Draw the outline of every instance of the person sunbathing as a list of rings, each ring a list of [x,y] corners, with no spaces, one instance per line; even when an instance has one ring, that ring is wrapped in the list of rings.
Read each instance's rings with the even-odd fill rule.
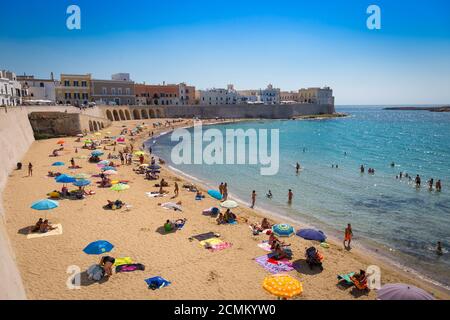
[[[107,200],[108,204],[106,205],[105,206],[106,209],[112,209],[110,210],[120,209],[126,204],[120,200],[116,200],[114,201]]]
[[[289,255],[283,247],[280,242],[277,242],[273,250],[274,256],[274,257],[276,260],[280,260],[285,258],[289,258]]]
[[[187,220],[188,219],[184,218],[182,219],[177,219],[177,220],[173,222],[174,221],[167,220],[165,224],[164,223],[164,228],[166,232],[169,232],[178,229],[184,225]]]
[[[236,216],[233,212],[232,213],[230,209],[227,209],[227,210],[224,215],[224,218],[227,223],[230,223],[236,220]]]
[[[196,193],[196,197],[197,199],[201,199],[205,197],[202,192],[198,190]]]
[[[100,259],[99,267],[100,266],[104,271],[104,276],[108,277],[112,275],[112,268],[115,262],[115,258],[114,258],[110,256],[105,256]]]
[[[219,214],[216,220],[219,225],[221,224],[225,224],[226,222],[225,217],[224,219],[224,214],[220,213]]]
[[[33,226],[30,230],[31,233],[36,232],[38,232],[39,231],[41,226],[43,222],[43,219],[42,218],[38,218],[40,219],[36,222],[35,226]]]
[[[261,227],[263,230],[267,229],[271,229],[272,227],[272,226],[268,220],[267,218],[263,218],[262,222],[261,223]]]
[[[43,221],[40,226],[39,230],[41,233],[45,233],[52,230],[56,229],[57,228],[50,225],[48,220],[47,219]]]

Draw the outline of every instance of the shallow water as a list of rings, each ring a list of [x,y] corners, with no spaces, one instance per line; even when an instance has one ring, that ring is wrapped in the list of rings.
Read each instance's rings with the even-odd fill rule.
[[[450,243],[450,113],[436,113],[425,111],[388,111],[381,108],[341,107],[337,111],[349,113],[351,117],[322,120],[287,121],[274,120],[218,125],[213,127],[222,130],[235,128],[250,129],[280,129],[280,168],[278,174],[271,176],[261,176],[259,165],[171,165],[180,170],[215,185],[223,181],[229,182],[229,192],[249,203],[252,189],[258,193],[257,204],[276,211],[283,215],[312,222],[316,226],[341,233],[348,222],[352,223],[356,242],[375,244],[380,250],[390,252],[402,263],[419,271],[446,285],[450,286],[450,256],[448,252],[438,258],[434,250],[437,241],[441,241],[447,251]],[[157,142],[152,144],[153,151],[170,162],[171,146],[175,145],[169,134],[159,138]],[[414,178],[417,173],[422,177],[422,187],[418,189],[407,179],[395,179],[400,171],[408,173]],[[428,191],[427,181],[430,177],[442,180],[443,192]],[[358,167],[363,164],[376,170],[375,175],[361,174]],[[290,207],[287,203],[287,189],[293,189],[295,199]],[[300,174],[296,175],[294,166],[298,160],[303,168]],[[264,196],[269,188],[275,196],[270,200]],[[332,164],[339,164],[339,169],[332,168]],[[395,162],[395,167],[391,167],[391,162]]]

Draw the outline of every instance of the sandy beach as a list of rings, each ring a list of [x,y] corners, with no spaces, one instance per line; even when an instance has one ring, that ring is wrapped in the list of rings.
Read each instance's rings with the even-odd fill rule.
[[[260,223],[264,213],[242,206],[234,210],[240,218],[238,225],[218,225],[214,219],[201,213],[205,209],[220,203],[207,195],[202,201],[195,200],[195,194],[181,187],[187,180],[163,166],[160,174],[169,184],[169,196],[162,198],[149,198],[145,192],[158,191],[154,184],[160,182],[146,180],[132,170],[136,165],[120,166],[114,179],[129,180],[130,189],[120,193],[104,188],[97,188],[94,183],[86,189],[97,192],[81,200],[60,200],[60,207],[45,213],[30,209],[31,202],[46,198],[46,194],[62,187],[46,174],[51,170],[69,174],[76,173],[99,174],[99,168],[85,159],[76,159],[77,164],[83,168],[75,170],[67,169],[72,157],[90,154],[89,150],[81,149],[83,142],[75,142],[76,137],[66,137],[63,154],[57,157],[49,157],[59,139],[35,141],[23,159],[24,169],[11,173],[3,195],[8,235],[14,249],[28,298],[33,299],[276,299],[262,288],[263,279],[271,274],[255,262],[255,258],[268,254],[256,245],[269,237],[265,235],[253,236],[247,223]],[[336,275],[365,269],[370,265],[378,265],[382,270],[381,283],[410,283],[431,292],[439,299],[450,299],[450,294],[356,249],[347,252],[341,244],[329,241],[329,249],[321,248],[317,243],[294,236],[286,241],[292,244],[293,261],[297,268],[288,273],[302,282],[304,291],[297,299],[376,299],[376,292],[372,290],[366,295],[349,288],[345,289],[338,287]],[[108,281],[93,283],[83,274],[80,289],[69,289],[67,283],[71,274],[67,269],[84,271],[99,260],[99,256],[87,255],[82,250],[88,243],[100,239],[107,240],[116,246],[108,255],[115,257],[131,257],[133,262],[145,265],[145,271],[114,274]],[[44,214],[54,224],[62,224],[63,234],[29,240],[23,232],[24,228],[32,225]],[[109,130],[115,136],[126,126],[130,129],[144,122],[149,126],[138,136],[134,136],[135,150],[139,148],[153,130],[152,123],[166,119],[114,122],[112,126],[101,131],[104,137]],[[211,252],[200,246],[197,240],[190,241],[188,237],[212,231],[220,234],[222,240],[232,243],[231,247],[221,251]],[[313,245],[318,247],[325,257],[323,271],[309,269],[304,258],[305,248]],[[187,217],[187,222],[183,229],[173,233],[165,234],[160,231],[167,218],[173,220]],[[154,276],[161,276],[170,281],[172,285],[155,291],[149,290],[144,280]],[[119,199],[132,206],[130,210],[104,210],[103,206],[110,200]],[[157,203],[182,200],[183,212],[163,209]],[[180,194],[175,200],[171,199],[175,180],[180,186]],[[33,163],[33,177],[27,177],[26,167],[29,161]],[[51,167],[54,161],[65,161],[65,167]],[[192,120],[186,120],[176,126],[192,125]],[[228,181],[232,193],[234,181]],[[161,132],[171,129],[162,127]],[[118,144],[116,151],[123,147]],[[282,222],[270,218],[272,222]],[[250,193],[241,197],[250,197]],[[100,179],[92,178],[93,182]]]

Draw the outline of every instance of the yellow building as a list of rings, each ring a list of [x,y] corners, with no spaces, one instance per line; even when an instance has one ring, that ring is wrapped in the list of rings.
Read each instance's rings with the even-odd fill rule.
[[[56,99],[58,103],[65,104],[70,104],[76,106],[80,106],[84,104],[88,104],[90,102],[91,94],[91,74],[78,75],[72,74],[61,74],[60,79],[60,85],[56,89]]]

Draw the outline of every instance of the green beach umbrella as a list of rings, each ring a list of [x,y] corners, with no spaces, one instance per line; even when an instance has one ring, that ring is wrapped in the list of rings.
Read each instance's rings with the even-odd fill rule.
[[[126,190],[130,188],[130,186],[126,184],[119,183],[114,185],[110,188],[110,189],[114,191],[118,191],[118,192]]]

